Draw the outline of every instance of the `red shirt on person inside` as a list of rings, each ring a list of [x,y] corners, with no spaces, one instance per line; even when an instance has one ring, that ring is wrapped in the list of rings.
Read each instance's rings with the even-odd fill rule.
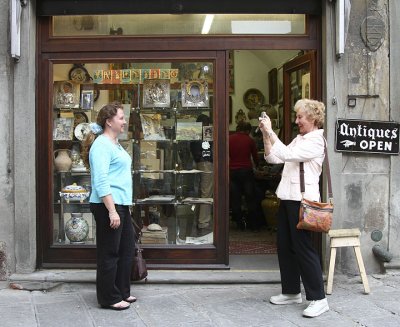
[[[244,132],[236,132],[229,136],[229,168],[234,170],[237,169],[253,169],[253,164],[251,158],[256,166],[258,165],[258,160],[257,149],[255,141],[250,137],[248,133]]]

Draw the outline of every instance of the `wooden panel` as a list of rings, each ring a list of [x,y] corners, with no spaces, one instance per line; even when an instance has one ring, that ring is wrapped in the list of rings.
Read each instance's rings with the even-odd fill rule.
[[[42,16],[61,15],[98,14],[118,14],[159,13],[171,13],[173,14],[194,13],[273,13],[320,14],[322,9],[321,0],[291,0],[279,1],[271,0],[267,1],[253,0],[241,1],[243,0],[204,0],[200,1],[186,0],[164,0],[160,1],[154,0],[139,1],[129,0],[97,0],[95,6],[91,0],[37,0],[37,14]]]

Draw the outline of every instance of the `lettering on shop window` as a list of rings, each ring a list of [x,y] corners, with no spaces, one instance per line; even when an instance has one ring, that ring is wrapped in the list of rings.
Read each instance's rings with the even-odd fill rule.
[[[399,154],[399,123],[395,122],[374,121],[345,119],[338,119],[336,125],[336,133],[335,150],[342,152],[360,152],[384,154],[391,154],[389,155]]]

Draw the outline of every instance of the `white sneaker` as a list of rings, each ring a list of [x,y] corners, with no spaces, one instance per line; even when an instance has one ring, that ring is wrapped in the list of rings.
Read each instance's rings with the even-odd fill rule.
[[[329,308],[328,303],[326,298],[319,300],[311,301],[309,305],[303,312],[303,316],[310,317],[316,317],[320,315],[325,312],[329,311]]]
[[[296,304],[302,303],[301,293],[297,293],[299,294],[281,294],[276,296],[272,296],[270,299],[270,302],[277,305]]]

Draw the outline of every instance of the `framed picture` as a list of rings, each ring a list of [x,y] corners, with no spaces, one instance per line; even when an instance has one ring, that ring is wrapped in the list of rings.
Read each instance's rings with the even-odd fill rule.
[[[73,138],[74,124],[74,118],[65,118],[61,117],[63,118],[55,118],[53,122],[53,140],[58,140],[56,141],[65,140],[72,140]]]
[[[278,71],[276,68],[274,68],[268,72],[268,77],[269,97],[269,104],[274,105],[278,102],[278,87],[277,83],[278,83],[277,79]]]
[[[81,93],[81,97],[80,106],[82,110],[91,110],[93,109],[94,101],[94,90],[82,90]]]
[[[182,107],[209,107],[208,88],[208,84],[206,80],[186,80],[182,85]]]
[[[166,79],[146,79],[143,83],[143,108],[162,107],[170,107],[170,81]]]
[[[233,110],[232,106],[233,108],[232,101],[232,96],[229,96],[229,124],[232,124],[232,114]]]
[[[129,104],[122,104],[123,109],[124,113],[124,117],[127,122],[131,121],[130,120],[131,105]],[[125,127],[124,132],[119,134],[119,140],[128,140],[129,138],[129,134],[128,136],[129,131],[128,130],[129,125],[128,123]]]
[[[281,68],[277,69],[277,85],[278,101],[279,105],[281,103],[283,103],[283,92],[284,94],[283,87],[283,67],[279,67]]]
[[[309,99],[310,97],[310,73],[308,73],[303,75],[302,76],[302,98],[305,99]]]
[[[230,50],[228,56],[228,66],[229,72],[228,70],[229,76],[229,92],[230,94],[234,94],[235,89],[234,72],[234,51],[232,50]]]
[[[79,93],[80,95],[80,85],[71,81],[57,81],[53,83],[53,104],[55,108],[64,109],[79,108],[80,102]]]
[[[165,135],[163,127],[161,125],[161,115],[159,114],[140,114],[140,118],[144,140],[166,140]]]
[[[203,141],[212,141],[213,139],[213,126],[203,126]]]
[[[179,122],[178,120],[177,124],[176,135],[176,140],[201,140],[203,135],[202,124],[202,122]]]

